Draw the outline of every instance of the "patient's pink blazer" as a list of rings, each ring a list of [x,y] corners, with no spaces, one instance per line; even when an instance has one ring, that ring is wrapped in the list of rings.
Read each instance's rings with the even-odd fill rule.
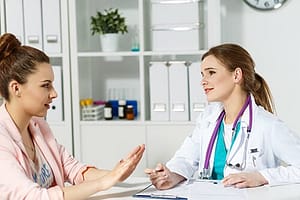
[[[30,121],[30,125],[29,127],[34,139],[44,155],[50,166],[54,175],[55,182],[55,186],[47,189],[46,188],[42,188],[37,184],[33,182],[32,177],[29,160],[22,142],[21,136],[17,128],[5,107],[3,104],[0,108],[0,199],[44,199],[42,200],[51,199],[63,199],[63,195],[62,188],[65,182],[69,182],[72,184],[82,183],[83,179],[82,173],[86,170],[88,166],[80,163],[71,155],[66,151],[64,147],[57,143],[47,123],[44,119],[35,117]]]

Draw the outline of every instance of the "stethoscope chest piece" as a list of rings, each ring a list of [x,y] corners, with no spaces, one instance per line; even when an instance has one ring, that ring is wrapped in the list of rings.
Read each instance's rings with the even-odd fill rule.
[[[206,169],[207,168],[203,168],[202,172],[199,173],[199,178],[202,179],[209,179],[210,177],[210,168]]]

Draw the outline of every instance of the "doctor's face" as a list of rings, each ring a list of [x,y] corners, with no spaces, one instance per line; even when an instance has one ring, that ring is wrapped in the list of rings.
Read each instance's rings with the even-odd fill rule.
[[[229,71],[228,70],[215,56],[211,55],[209,55],[202,61],[201,66],[202,84],[204,91],[207,96],[208,103],[209,102],[216,102],[214,101],[222,102],[226,101],[231,95],[233,93],[235,85],[234,80],[234,73]]]
[[[27,82],[20,86],[20,101],[21,106],[20,106],[24,113],[25,113],[29,116],[37,116],[42,117],[46,116],[48,110],[53,99],[57,97],[57,94],[52,84],[54,79],[53,71],[51,65],[47,63],[39,63],[36,68],[38,69],[34,73],[30,74],[27,78]]]

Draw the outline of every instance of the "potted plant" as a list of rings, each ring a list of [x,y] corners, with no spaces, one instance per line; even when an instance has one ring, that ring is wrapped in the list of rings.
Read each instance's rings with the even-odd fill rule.
[[[92,35],[99,34],[102,46],[102,50],[105,51],[115,51],[117,50],[118,42],[118,37],[119,33],[123,34],[128,32],[126,23],[125,22],[125,18],[121,16],[118,9],[117,9],[109,8],[111,9],[106,9],[102,12],[98,11],[96,15],[95,16],[91,16],[91,31]]]

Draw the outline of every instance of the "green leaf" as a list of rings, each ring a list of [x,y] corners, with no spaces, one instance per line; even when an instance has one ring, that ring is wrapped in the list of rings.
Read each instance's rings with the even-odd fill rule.
[[[91,16],[91,22],[90,20],[91,30],[91,34],[93,35],[97,34],[116,33],[121,33],[123,34],[128,32],[126,23],[125,18],[121,16],[118,9],[108,8],[110,9],[104,9],[104,11],[103,12],[97,11],[97,13],[95,16]]]

